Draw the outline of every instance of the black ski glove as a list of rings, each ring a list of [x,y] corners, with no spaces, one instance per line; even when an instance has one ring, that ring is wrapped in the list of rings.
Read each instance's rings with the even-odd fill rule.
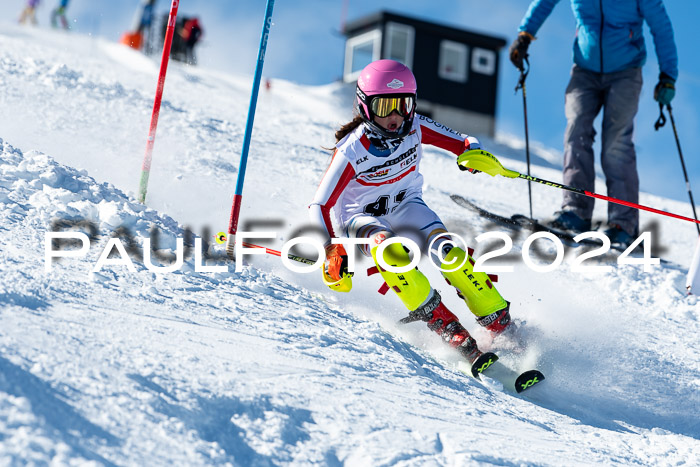
[[[458,168],[462,171],[467,171],[471,173],[472,174],[476,174],[481,173],[481,171],[471,168],[465,167],[461,165],[458,162]]]
[[[674,97],[675,95],[675,81],[670,76],[663,72],[661,72],[659,76],[659,81],[654,89],[654,99],[658,102],[663,106],[668,106]]]
[[[522,71],[524,69],[523,60],[528,56],[527,51],[530,44],[534,37],[529,33],[522,30],[509,48],[509,56],[511,61],[515,66],[517,68]]]

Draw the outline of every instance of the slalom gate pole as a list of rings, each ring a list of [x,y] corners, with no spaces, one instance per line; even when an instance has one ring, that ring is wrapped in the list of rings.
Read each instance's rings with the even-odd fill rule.
[[[630,207],[695,223],[700,224],[698,220],[646,206],[599,194],[585,190],[557,183],[531,176],[522,174],[516,171],[505,168],[494,155],[486,151],[479,149],[475,149],[464,153],[458,157],[458,164],[464,167],[474,169],[492,176],[500,175],[509,178],[518,178],[573,192],[579,194]]]
[[[524,62],[528,65],[526,70],[525,67],[520,68],[520,76],[518,84],[515,89],[516,94],[518,89],[522,89],[523,103],[525,137],[526,149],[527,175],[530,175],[530,163],[529,138],[527,104],[525,81],[530,69],[527,53],[524,58]],[[531,182],[528,182],[529,208],[530,219],[533,219]]]
[[[272,19],[272,14],[275,0],[267,0],[266,12],[261,35],[256,67],[247,120],[235,191],[233,198],[232,206],[229,223],[226,250],[229,257],[234,258],[233,250],[235,246],[235,241],[234,237],[237,230],[242,198],[242,193],[249,149],[251,138],[258,95],[264,61]]]
[[[697,221],[698,219],[688,175],[686,168],[674,119],[672,111],[671,105],[667,103],[667,108],[671,122],[679,155],[687,189],[694,217]],[[659,103],[660,116],[655,125],[655,130],[656,130],[665,125],[666,120],[663,111],[663,104]],[[699,235],[700,233],[700,225],[695,224]]]
[[[138,199],[140,203],[145,203],[146,194],[151,165],[153,149],[154,145],[164,86],[169,59],[179,4],[179,0],[172,0],[166,32],[156,92],[149,130],[146,149],[142,166]]]

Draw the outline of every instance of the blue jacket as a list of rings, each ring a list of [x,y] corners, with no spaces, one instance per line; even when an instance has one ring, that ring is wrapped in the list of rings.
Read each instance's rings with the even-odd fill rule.
[[[647,22],[653,37],[660,70],[675,80],[678,75],[678,61],[671,23],[661,0],[571,0],[572,9],[577,23],[577,31],[573,47],[574,62],[580,67],[596,72],[608,73],[642,66],[646,60],[646,50],[643,32],[643,21]],[[561,0],[533,0],[518,30],[535,35],[555,6]]]

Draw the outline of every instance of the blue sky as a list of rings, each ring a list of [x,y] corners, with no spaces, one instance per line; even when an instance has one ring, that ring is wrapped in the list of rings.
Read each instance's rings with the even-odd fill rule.
[[[265,76],[285,79],[304,84],[325,84],[338,79],[341,73],[344,40],[339,33],[344,0],[277,0],[264,71]],[[572,62],[571,51],[575,25],[569,1],[565,0],[558,4],[531,47],[531,71],[527,83],[530,138],[561,151],[565,122],[563,106],[565,90]],[[253,75],[266,0],[181,0],[180,14],[200,16],[205,30],[205,39],[199,51],[202,66]],[[697,58],[697,22],[700,17],[700,2],[689,0],[667,0],[665,4],[673,25],[679,57],[680,75],[673,107],[681,143],[695,197],[700,199],[700,131],[700,62]],[[510,44],[530,1],[522,0],[445,0],[419,1],[347,0],[347,20],[352,20],[382,9],[502,37]],[[635,136],[643,190],[684,201],[688,198],[676,145],[670,123],[658,132],[652,128],[658,116],[658,107],[652,97],[658,74],[657,60],[649,31],[646,27],[648,59],[644,69],[644,83],[636,125]],[[116,40],[130,25],[141,0],[72,0],[67,12],[78,32],[97,35]],[[519,73],[508,61],[505,48],[502,55],[496,129],[523,137],[522,96],[513,92]],[[16,18],[27,0],[3,0],[0,12],[5,19]],[[40,25],[48,26],[50,11],[59,0],[43,0],[38,15]],[[158,0],[157,10],[164,14],[169,10],[170,0]],[[605,187],[599,186],[596,190],[605,195]]]

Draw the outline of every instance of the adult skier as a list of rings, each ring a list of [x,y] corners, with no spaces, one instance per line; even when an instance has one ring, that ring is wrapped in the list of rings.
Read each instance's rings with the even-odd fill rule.
[[[567,120],[564,147],[563,184],[594,192],[595,177],[593,144],[596,133],[592,125],[602,108],[601,164],[606,178],[607,195],[638,204],[639,196],[639,181],[636,164],[636,154],[633,140],[634,118],[637,112],[642,85],[642,67],[647,57],[642,23],[647,23],[653,36],[660,73],[658,82],[654,90],[654,99],[661,105],[669,105],[675,94],[675,82],[678,76],[678,61],[671,23],[661,0],[570,0],[576,23],[576,34],[573,44],[573,66],[565,97],[565,112]],[[510,59],[517,68],[522,69],[529,45],[559,0],[533,0],[519,27],[519,32],[510,49]],[[595,199],[564,191],[561,211],[556,213],[552,226],[575,234],[590,230]],[[613,243],[625,248],[631,244],[639,233],[639,210],[611,202],[608,206],[608,227],[604,232]]]
[[[442,273],[448,283],[455,287],[479,323],[494,334],[501,334],[510,324],[509,303],[501,296],[485,273],[473,271],[474,260],[466,251],[450,243],[451,238],[439,217],[422,199],[423,178],[419,171],[422,154],[422,144],[434,145],[458,155],[481,146],[476,138],[462,135],[416,112],[416,81],[411,71],[401,63],[391,60],[379,60],[370,64],[362,70],[356,85],[356,116],[335,133],[336,145],[331,162],[310,205],[310,217],[326,234],[324,280],[333,291],[349,291],[352,285],[346,249],[341,245],[330,242],[340,236],[369,240],[369,244],[360,245],[361,252],[373,259],[385,283],[393,289],[409,311],[409,316],[404,322],[422,320],[471,363],[481,355],[475,340],[442,301],[440,295],[417,268],[399,274],[382,268],[377,253],[380,244],[393,236],[411,239],[423,250],[430,245],[429,254],[434,264],[441,265]],[[383,260],[392,267],[403,268],[412,262],[402,243],[390,243],[384,251]]]

